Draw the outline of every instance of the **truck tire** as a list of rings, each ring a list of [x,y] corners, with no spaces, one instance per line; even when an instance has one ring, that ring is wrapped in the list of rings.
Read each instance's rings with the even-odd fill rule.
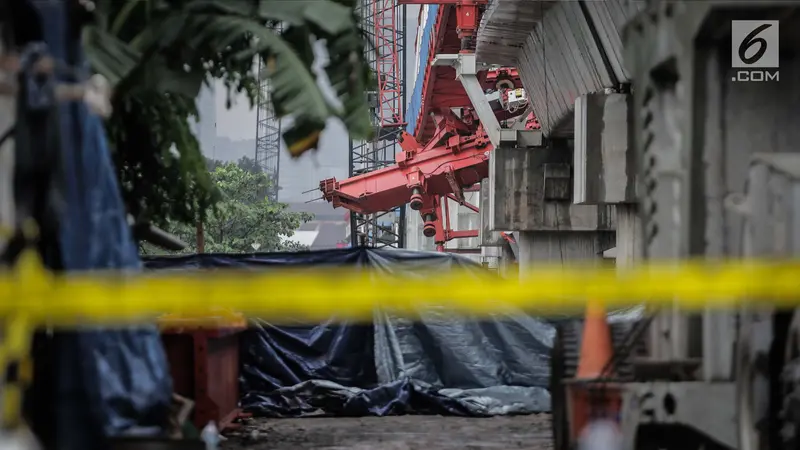
[[[574,377],[578,367],[583,323],[581,319],[563,320],[556,325],[556,331],[551,352],[550,364],[551,368],[550,384],[549,388],[551,396],[551,415],[554,450],[572,450],[569,434],[569,421],[567,409],[567,395],[564,381]],[[632,357],[645,354],[645,344],[643,340],[637,342],[630,354],[617,365],[614,377],[623,381],[629,381],[633,379]],[[626,341],[631,330],[636,322],[621,322],[611,324],[612,344],[615,349],[620,348]]]

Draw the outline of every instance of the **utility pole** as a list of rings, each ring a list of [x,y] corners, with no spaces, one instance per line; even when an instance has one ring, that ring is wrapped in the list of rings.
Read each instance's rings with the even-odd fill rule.
[[[196,245],[197,253],[200,254],[204,253],[204,226],[202,221],[198,221],[196,225]]]

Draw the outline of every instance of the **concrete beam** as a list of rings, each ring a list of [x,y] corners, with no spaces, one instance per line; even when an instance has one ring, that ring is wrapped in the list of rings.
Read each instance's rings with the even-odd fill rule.
[[[616,264],[619,269],[628,269],[639,263],[643,256],[643,235],[637,205],[633,204],[620,204],[615,206],[616,218],[616,242],[617,244],[615,254]]]
[[[500,145],[511,145],[522,148],[535,147],[543,147],[544,141],[542,133],[538,130],[500,129]]]
[[[489,165],[489,230],[550,231],[583,231],[614,230],[613,206],[599,205],[573,205],[571,195],[572,181],[570,177],[571,155],[567,148],[519,148],[501,147],[493,150]]]
[[[539,24],[545,12],[558,2],[551,1],[513,0],[491,0],[483,14],[477,37],[476,48],[477,60],[491,64],[515,65],[519,50],[527,38],[531,30]]]
[[[607,94],[599,93],[580,96],[575,100],[574,169],[574,204],[601,204],[632,203],[637,200],[635,151],[630,138],[633,124],[631,96],[626,94]]]
[[[527,272],[527,269],[535,269],[536,263],[566,263],[578,261],[602,260],[604,251],[614,246],[614,232],[591,232],[561,231],[559,232],[524,232],[516,233],[518,237],[520,270]]]
[[[483,16],[477,39],[476,55],[479,61],[494,64],[512,65],[517,67],[545,136],[552,137],[569,137],[572,132],[572,108],[576,96],[618,87],[631,79],[622,62],[622,45],[619,27],[642,8],[643,2],[631,2],[627,0],[609,0],[580,2],[568,1],[516,0],[492,0]]]
[[[490,227],[491,200],[490,195],[490,183],[488,182],[481,183],[479,206],[480,210],[480,245],[484,247],[499,247],[503,245],[504,241],[499,231],[493,231]]]

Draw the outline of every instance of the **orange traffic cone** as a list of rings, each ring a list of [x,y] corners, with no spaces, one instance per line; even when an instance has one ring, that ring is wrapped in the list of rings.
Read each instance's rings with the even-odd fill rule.
[[[603,373],[613,354],[613,348],[610,328],[607,321],[606,312],[602,302],[598,300],[590,300],[587,304],[583,328],[577,372],[574,379],[567,386],[568,409],[570,417],[570,441],[574,443],[578,442],[587,426],[591,425],[595,420],[602,419],[614,421],[621,407],[621,398],[618,388],[602,383],[594,383],[593,380],[611,377],[612,373]]]
[[[605,377],[611,375],[602,373],[612,356],[613,350],[611,332],[607,320],[606,312],[601,301],[597,300],[590,300],[587,304],[579,357],[579,363],[575,379],[589,379]]]

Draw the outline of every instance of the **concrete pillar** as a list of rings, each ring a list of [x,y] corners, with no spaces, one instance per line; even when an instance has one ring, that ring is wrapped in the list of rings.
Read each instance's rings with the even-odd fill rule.
[[[636,205],[629,203],[622,203],[615,205],[616,215],[616,250],[615,255],[617,268],[622,269],[629,268],[638,262],[642,258],[643,252],[641,229],[641,224]]]
[[[637,167],[629,131],[633,123],[631,101],[631,96],[626,94],[586,94],[575,100],[575,109],[574,170],[574,203],[588,205],[632,203],[637,202],[636,181]]]
[[[616,215],[616,234],[615,263],[618,271],[629,269],[639,263],[643,257],[643,236],[641,228],[641,221],[638,212],[638,205],[631,203],[620,203],[615,205]],[[619,313],[632,316],[642,314],[644,310],[644,306],[636,306]],[[652,333],[657,327],[652,327],[650,332]]]
[[[628,268],[642,256],[642,248],[639,220],[636,207],[637,197],[637,168],[635,154],[630,141],[631,135],[630,131],[633,121],[632,97],[628,94],[616,93],[596,93],[579,96],[575,101],[574,177],[574,203],[584,205],[613,205],[615,209],[616,241],[615,257],[617,268]]]
[[[481,247],[481,263],[487,268],[501,273],[501,247]]]
[[[500,254],[499,259],[499,272],[502,277],[509,279],[517,279],[519,275],[519,266],[510,246],[505,245],[500,247],[492,247],[498,250]]]
[[[537,263],[558,264],[581,260],[601,259],[603,251],[614,245],[614,224],[613,207],[604,205],[576,205],[572,203],[571,154],[570,148],[562,144],[543,148],[522,149],[502,147],[494,150],[491,157],[493,162],[490,166],[490,189],[489,198],[494,204],[489,215],[489,230],[515,230],[519,247],[518,258],[520,275],[531,273]]]
[[[516,260],[509,250],[507,253],[502,250],[505,244],[500,232],[492,231],[489,225],[489,216],[491,208],[490,188],[489,183],[485,181],[481,183],[477,202],[480,212],[478,216],[479,232],[479,244],[481,247],[481,257],[482,263],[487,264],[490,269],[496,268],[499,274],[504,277],[508,277],[509,273],[509,265]]]

